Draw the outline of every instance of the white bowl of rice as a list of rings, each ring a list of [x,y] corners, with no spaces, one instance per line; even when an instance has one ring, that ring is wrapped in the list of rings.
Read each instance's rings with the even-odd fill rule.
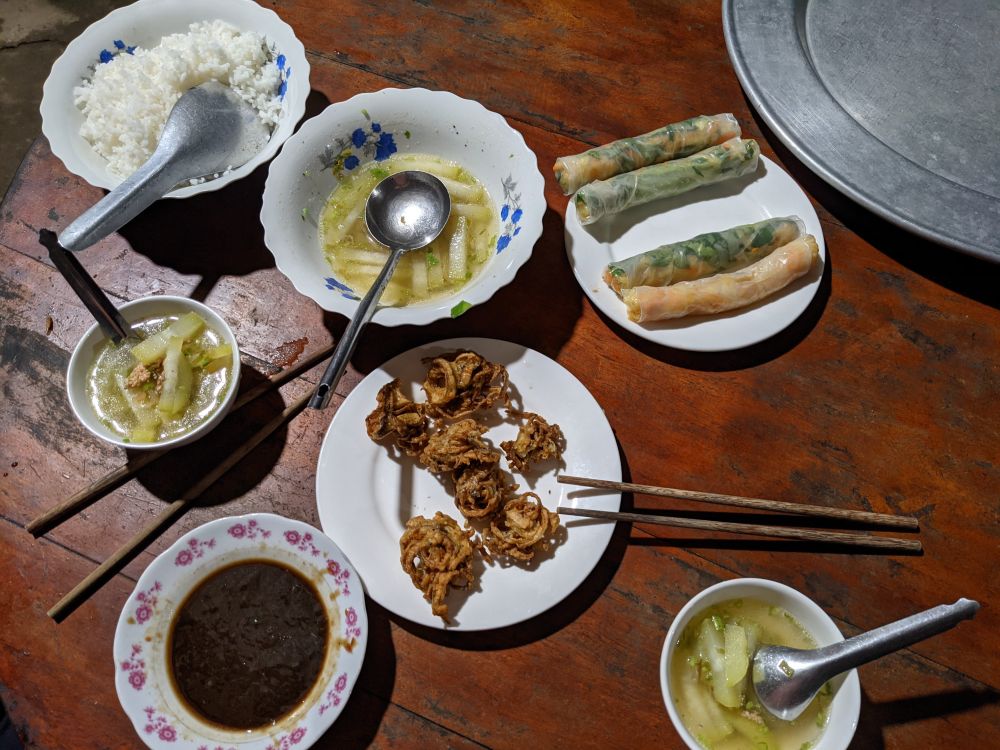
[[[445,183],[452,198],[451,218],[436,243],[407,254],[397,268],[371,320],[384,326],[421,325],[460,314],[489,300],[500,288],[513,281],[541,234],[545,209],[544,182],[536,158],[522,136],[501,115],[476,102],[442,91],[391,88],[356,96],[332,105],[303,124],[269,167],[261,214],[267,246],[275,258],[276,267],[291,280],[296,289],[326,310],[353,317],[364,294],[383,265],[388,251],[370,238],[364,224],[364,202],[374,183],[354,183],[366,175],[376,181],[403,168],[430,171]],[[477,256],[465,271],[428,294],[432,276],[447,267],[450,274],[453,258],[433,249],[439,242],[455,247],[447,238],[452,223],[468,210],[470,218],[480,207],[467,205],[469,199],[459,192],[471,191],[488,215],[477,222],[479,230],[466,248]],[[368,270],[355,277],[337,263],[336,251],[328,241],[330,233],[347,232],[358,250],[340,249],[342,259],[354,254],[348,263]],[[326,212],[336,199],[331,195],[343,188],[350,190],[349,218],[340,223],[340,214]],[[393,294],[396,285],[400,291],[422,289],[403,300]],[[455,186],[456,178],[459,173],[467,184]]]
[[[97,187],[112,189],[144,163],[153,151],[170,110],[183,91],[212,79],[221,81],[250,103],[271,131],[270,140],[256,156],[243,165],[206,180],[176,187],[166,196],[180,198],[218,189],[247,175],[274,156],[303,115],[309,90],[309,67],[303,46],[290,27],[273,12],[249,0],[142,0],[114,11],[90,26],[70,44],[54,65],[44,85],[41,107],[42,129],[54,154],[62,160],[67,169]]]

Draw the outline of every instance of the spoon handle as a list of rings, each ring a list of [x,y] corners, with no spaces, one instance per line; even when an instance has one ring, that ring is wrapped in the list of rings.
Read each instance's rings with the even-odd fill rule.
[[[48,249],[51,260],[95,319],[103,332],[117,344],[132,335],[131,327],[72,253],[60,245],[54,232],[43,228],[39,233],[39,242]]]
[[[392,248],[388,259],[376,280],[360,303],[353,317],[340,339],[329,363],[309,403],[309,408],[322,409],[326,407],[356,347],[361,332],[370,320],[375,311],[378,302],[404,251],[400,249]]]
[[[178,179],[176,162],[171,164],[171,154],[159,148],[141,167],[66,227],[59,235],[59,243],[68,250],[78,252],[94,244],[126,224],[152,203],[174,187]]]
[[[813,652],[815,659],[823,661],[832,676],[869,662],[950,629],[963,620],[972,618],[981,606],[977,602],[963,598],[952,604],[935,607]]]

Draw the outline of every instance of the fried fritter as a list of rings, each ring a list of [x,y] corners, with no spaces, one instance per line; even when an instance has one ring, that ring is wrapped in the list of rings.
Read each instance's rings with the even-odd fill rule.
[[[482,439],[484,428],[473,419],[465,419],[443,426],[429,438],[418,458],[421,463],[434,472],[449,472],[474,463],[497,463],[500,456],[499,452],[492,448]]]
[[[454,519],[440,512],[436,512],[432,520],[419,515],[410,519],[400,540],[400,561],[404,570],[431,605],[433,614],[448,622],[448,606],[444,603],[449,587],[465,587],[474,583],[476,579],[472,568],[473,546],[471,540],[472,530],[463,530]]]
[[[535,556],[537,546],[546,551],[549,547],[548,542],[555,533],[559,525],[559,514],[546,510],[537,494],[529,492],[509,499],[493,518],[488,529],[483,534],[485,545],[490,552],[499,555],[505,555],[526,561],[530,560]]]
[[[421,405],[410,400],[401,392],[399,379],[393,379],[379,390],[377,394],[378,405],[366,418],[365,422],[368,435],[375,441],[379,441],[392,436],[394,444],[411,456],[418,456],[428,442],[428,420]]]
[[[504,403],[509,399],[507,370],[501,365],[490,362],[475,352],[465,351],[441,356],[432,360],[423,388],[427,396],[427,409],[433,415],[449,418],[457,418],[491,406],[503,397]]]
[[[508,489],[497,461],[492,463],[474,463],[456,470],[453,475],[455,486],[455,505],[466,519],[486,518],[494,514],[499,507]]]
[[[527,420],[521,425],[514,441],[502,441],[500,445],[506,456],[511,469],[521,472],[527,471],[532,463],[561,458],[564,441],[564,436],[558,424],[550,424],[538,414],[525,411],[522,416]]]

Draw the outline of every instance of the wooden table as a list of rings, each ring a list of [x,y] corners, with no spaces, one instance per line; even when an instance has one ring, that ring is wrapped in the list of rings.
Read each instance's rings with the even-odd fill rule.
[[[532,621],[498,632],[472,636],[424,631],[370,603],[371,635],[361,680],[341,717],[317,747],[680,747],[660,698],[657,660],[670,619],[696,592],[722,579],[756,575],[790,584],[818,601],[848,635],[964,595],[984,604],[974,622],[861,669],[863,699],[856,748],[990,747],[1000,735],[997,564],[1000,497],[1000,316],[996,308],[998,269],[899,232],[836,194],[790,157],[749,108],[725,53],[718,2],[589,0],[518,3],[435,3],[292,0],[273,4],[309,50],[313,86],[308,115],[357,93],[395,85],[447,89],[503,114],[539,157],[548,203],[543,235],[516,280],[489,302],[456,319],[423,326],[371,330],[335,396],[334,409],[364,374],[400,351],[445,337],[475,335],[505,338],[540,350],[576,374],[604,407],[619,442],[627,477],[633,481],[919,516],[925,552],[916,556],[847,553],[800,544],[674,531],[662,527],[620,526],[595,572],[566,601]],[[36,242],[39,227],[61,228],[102,195],[66,171],[40,136],[26,158],[0,210],[2,341],[0,441],[0,695],[27,746],[44,748],[140,747],[140,742],[115,698],[111,646],[119,610],[143,568],[182,533],[216,516],[268,510],[317,524],[313,480],[319,445],[333,410],[305,413],[263,446],[211,494],[210,505],[193,510],[61,625],[44,614],[55,601],[134,532],[195,476],[188,459],[142,476],[37,541],[23,528],[30,519],[123,462],[123,454],[92,439],[71,415],[63,390],[69,352],[91,321]],[[805,314],[782,334],[749,349],[723,354],[696,354],[658,347],[626,334],[596,312],[573,278],[564,253],[562,218],[566,205],[549,172],[555,157],[696,114],[729,111],[808,191],[821,218],[830,254],[819,294]],[[85,262],[106,292],[119,302],[148,294],[173,293],[203,298],[235,325],[247,374],[271,372],[339,337],[346,323],[298,295],[272,264],[257,218],[265,171],[214,194],[156,204],[127,228],[85,252]],[[695,507],[638,497],[639,507]],[[249,416],[258,420],[281,406],[276,397]],[[310,386],[299,382],[283,389],[286,402]]]

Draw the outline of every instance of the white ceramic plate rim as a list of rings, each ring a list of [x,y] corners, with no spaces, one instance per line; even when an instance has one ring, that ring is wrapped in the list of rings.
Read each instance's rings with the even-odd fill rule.
[[[479,338],[457,338],[417,347],[393,358],[367,376],[338,408],[321,448],[316,477],[318,511],[322,527],[353,560],[371,597],[385,608],[410,621],[433,628],[446,628],[400,566],[398,540],[403,528],[398,499],[400,483],[412,482],[410,517],[421,513],[427,517],[437,509],[461,521],[450,490],[408,456],[396,461],[385,446],[372,442],[365,433],[364,418],[375,407],[377,390],[394,377],[425,371],[424,357],[462,349],[474,350],[492,361],[507,363],[511,382],[519,391],[524,408],[561,425],[566,437],[565,466],[558,472],[620,480],[621,467],[616,440],[602,409],[578,379],[551,358],[515,343]],[[555,606],[579,586],[605,553],[615,523],[560,516],[568,533],[564,542],[532,571],[515,566],[486,568],[479,591],[470,593],[446,629],[457,631],[489,630],[523,622]],[[543,473],[513,476],[523,491],[536,491],[550,511],[558,505],[616,511],[620,508],[621,493],[577,489],[555,482],[556,470],[549,465]],[[491,426],[485,436],[496,445],[516,432],[512,425]],[[455,592],[448,599],[454,613]]]
[[[511,140],[501,149],[531,167],[518,170],[518,186],[525,215],[519,232],[502,255],[494,254],[486,268],[466,287],[446,297],[403,307],[377,307],[371,322],[387,326],[425,324],[449,317],[457,303],[464,301],[474,306],[484,303],[513,280],[521,266],[527,261],[542,231],[545,208],[544,180],[537,166],[537,158],[519,131],[511,127],[503,117],[473,100],[461,98],[451,92],[414,88],[387,88],[372,92],[365,92],[329,106],[323,112],[307,121],[289,140],[269,169],[260,216],[265,232],[265,243],[274,257],[276,266],[300,293],[312,299],[325,310],[353,317],[359,302],[333,292],[325,285],[324,275],[300,272],[293,252],[300,241],[291,225],[304,220],[303,206],[288,206],[284,190],[288,183],[316,167],[312,159],[346,122],[355,122],[363,111],[378,117],[385,101],[397,100],[406,104],[412,113],[436,112],[447,107],[457,108],[467,120],[479,119],[501,129]],[[499,206],[500,197],[491,191],[491,196]],[[318,240],[315,250],[319,258],[320,250]],[[325,276],[333,276],[327,266]]]
[[[260,152],[245,164],[218,177],[198,184],[175,188],[163,197],[182,198],[214,191],[248,175],[275,155],[305,113],[306,101],[310,91],[309,76],[310,69],[303,46],[290,27],[273,11],[250,0],[206,0],[184,3],[173,0],[139,0],[131,4],[114,10],[90,25],[70,43],[53,65],[44,84],[41,104],[42,130],[54,155],[58,157],[67,169],[93,185],[110,191],[123,180],[108,170],[105,162],[78,133],[82,115],[73,103],[72,90],[83,81],[89,66],[97,61],[100,51],[126,35],[123,30],[142,27],[142,17],[160,11],[174,15],[186,4],[190,9],[190,20],[182,27],[163,29],[159,36],[186,31],[189,23],[219,19],[261,34],[285,57],[293,72],[288,78],[282,114],[268,142]],[[239,24],[236,19],[255,18],[253,27]]]
[[[826,259],[826,250],[820,221],[808,197],[788,174],[772,160],[761,155],[765,175],[740,180],[741,189],[734,191],[733,184],[721,183],[625,212],[619,216],[601,220],[585,227],[580,223],[572,198],[567,207],[565,225],[566,251],[578,283],[596,307],[621,328],[653,343],[691,351],[714,352],[733,350],[753,345],[780,332],[801,315],[818,291]],[[712,316],[696,316],[641,325],[629,320],[623,303],[600,277],[608,262],[623,259],[665,243],[680,241],[702,233],[775,217],[797,215],[805,222],[807,232],[815,236],[822,260],[811,272],[769,298],[744,309]]]
[[[262,750],[293,745],[303,750],[318,740],[340,714],[355,685],[362,666],[368,639],[368,623],[363,592],[357,573],[344,553],[327,537],[305,522],[266,513],[258,513],[215,519],[185,534],[147,566],[122,609],[114,637],[115,682],[119,700],[141,739],[153,750],[200,750],[208,746],[235,746],[243,750]],[[161,709],[168,704],[156,686],[155,669],[167,669],[153,654],[155,642],[165,636],[156,628],[169,622],[180,601],[205,575],[204,565],[196,562],[203,557],[222,566],[235,559],[295,558],[316,568],[318,560],[328,562],[322,582],[336,598],[339,610],[340,638],[356,640],[352,651],[339,650],[336,666],[311,708],[294,714],[294,729],[281,723],[268,732],[258,731],[246,738],[237,732],[227,732],[219,737],[204,737],[175,714],[171,716]],[[136,642],[148,650],[135,653]],[[144,616],[137,614],[145,606]]]
[[[820,647],[845,640],[835,623],[821,607],[796,589],[768,579],[740,578],[720,582],[701,591],[682,608],[672,622],[662,647],[659,665],[660,686],[664,704],[678,734],[691,750],[701,750],[701,746],[684,726],[671,698],[668,669],[671,647],[678,639],[681,631],[700,612],[711,605],[734,598],[753,597],[781,606],[792,614],[814,638]],[[839,679],[826,728],[815,746],[815,750],[847,750],[859,722],[861,693],[858,674],[855,668]]]

